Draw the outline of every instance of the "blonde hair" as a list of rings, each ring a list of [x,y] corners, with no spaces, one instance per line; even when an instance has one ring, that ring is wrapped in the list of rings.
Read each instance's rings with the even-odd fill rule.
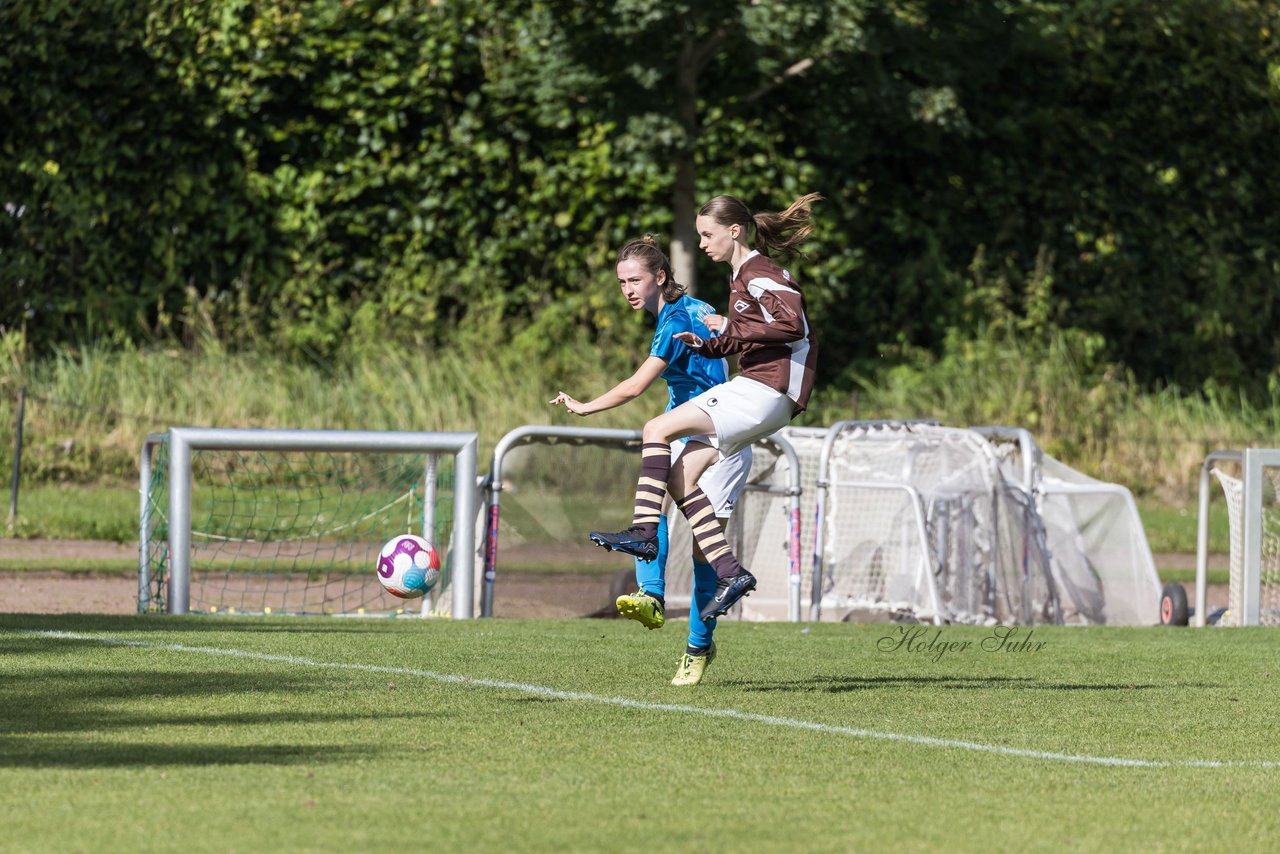
[[[823,196],[817,193],[810,193],[797,198],[782,212],[753,214],[747,206],[735,197],[724,195],[718,196],[705,203],[698,212],[698,216],[708,216],[721,225],[741,225],[746,234],[749,226],[755,226],[753,246],[766,255],[772,250],[803,255],[797,247],[811,234],[813,226],[811,220],[811,207],[813,203],[823,200]]]

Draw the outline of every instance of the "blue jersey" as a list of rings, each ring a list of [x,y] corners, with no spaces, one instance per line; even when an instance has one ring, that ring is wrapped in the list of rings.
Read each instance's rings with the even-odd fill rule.
[[[678,332],[689,331],[705,340],[714,337],[705,325],[704,318],[716,311],[709,304],[685,295],[674,302],[665,304],[659,312],[650,354],[667,362],[668,366],[661,375],[668,385],[669,394],[668,411],[712,387],[727,381],[728,370],[724,359],[699,355],[672,337]]]

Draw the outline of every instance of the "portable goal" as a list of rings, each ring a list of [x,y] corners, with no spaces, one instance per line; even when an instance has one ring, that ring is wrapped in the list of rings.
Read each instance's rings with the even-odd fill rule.
[[[1206,622],[1207,564],[1210,491],[1210,474],[1218,481],[1225,496],[1229,520],[1229,577],[1228,606],[1218,625],[1231,626],[1280,625],[1280,449],[1251,448],[1243,451],[1217,450],[1207,455],[1201,469],[1199,482],[1195,626],[1204,626]]]
[[[930,421],[847,421],[824,428],[787,427],[778,433],[793,447],[800,467],[802,538],[812,545],[812,569],[800,579],[812,620],[912,619],[938,622],[991,623],[1157,624],[1160,588],[1151,553],[1130,492],[1122,486],[1094,480],[1041,452],[1026,429],[1001,427],[949,428]],[[777,497],[755,492],[741,503],[731,524],[745,527],[742,561],[762,580],[787,576],[786,538]],[[746,619],[782,619],[777,603],[752,595],[741,606]],[[769,466],[772,479],[789,476],[790,461],[756,459]]]
[[[523,575],[530,571],[553,572],[582,577],[607,573],[633,590],[633,560],[625,555],[604,551],[586,541],[586,531],[611,521],[620,525],[630,516],[641,433],[637,430],[536,425],[525,425],[508,432],[495,446],[492,468],[484,480],[488,501],[481,558],[484,566],[480,611],[483,616],[492,616],[500,574],[514,583],[518,579],[499,570],[499,553]],[[737,554],[753,556],[761,527],[778,536],[770,542],[781,551],[782,572],[760,578],[760,586],[750,598],[793,620],[800,620],[801,559],[799,478],[775,473],[776,460],[797,459],[787,440],[776,435],[753,443],[751,475],[726,533]],[[692,605],[691,533],[683,516],[674,505],[668,508],[669,536],[665,599],[669,614]],[[730,620],[744,614],[739,605],[727,615]],[[612,602],[599,604],[611,614]]]
[[[475,524],[477,434],[471,433],[173,428],[166,434],[150,434],[144,443],[140,463],[140,536],[138,609],[171,613],[387,615],[406,614],[472,616]],[[418,533],[437,545],[443,560],[441,582],[422,600],[399,600],[383,590],[373,570],[381,545],[397,533]]]

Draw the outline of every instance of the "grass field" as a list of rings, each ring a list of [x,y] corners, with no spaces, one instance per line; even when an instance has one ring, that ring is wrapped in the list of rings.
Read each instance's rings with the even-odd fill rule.
[[[1280,659],[1267,629],[1038,628],[999,641],[989,628],[873,625],[724,624],[717,633],[721,654],[697,689],[668,686],[683,638],[680,626],[650,633],[624,621],[466,621],[0,616],[5,701],[0,708],[0,851],[505,850],[509,851],[700,850],[820,851],[901,850],[1273,850],[1279,831],[1280,750],[1268,734],[1280,729]]]
[[[136,486],[63,486],[37,485],[22,489],[19,515],[12,535],[25,538],[76,539],[99,539],[130,543],[138,541],[138,494]],[[1150,500],[1138,502],[1139,512],[1152,550],[1156,552],[1194,552],[1196,545],[1196,507],[1173,507]],[[1229,533],[1225,504],[1218,497],[1210,508],[1210,552],[1223,553],[1227,549]],[[529,509],[508,499],[503,515],[528,527]],[[584,500],[585,510],[599,506],[599,499]],[[556,531],[549,535],[549,541],[563,540],[565,532]],[[568,508],[566,515],[577,515],[582,508]]]

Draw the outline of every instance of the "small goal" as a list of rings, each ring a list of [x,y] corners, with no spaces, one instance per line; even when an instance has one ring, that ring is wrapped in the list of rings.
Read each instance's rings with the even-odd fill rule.
[[[1280,626],[1280,449],[1251,448],[1243,450],[1216,450],[1207,455],[1201,469],[1199,484],[1195,626],[1204,626],[1206,622],[1207,564],[1211,475],[1219,483],[1225,497],[1229,520],[1229,578],[1228,607],[1217,624],[1228,626]]]
[[[613,614],[615,595],[634,589],[634,560],[623,554],[606,552],[588,543],[584,532],[612,515],[618,523],[633,505],[636,459],[643,434],[638,430],[538,425],[524,425],[505,434],[495,446],[492,468],[484,480],[489,499],[483,526],[481,616],[494,615],[500,540],[509,556],[503,573],[511,583],[534,572],[582,577],[609,574],[612,588],[601,613]],[[751,475],[726,533],[736,552],[752,565],[761,533],[767,534],[773,564],[781,563],[781,572],[762,573],[751,601],[756,608],[763,603],[792,621],[801,619],[801,536],[799,460],[788,442],[778,434],[753,443]],[[685,519],[672,502],[668,502],[669,540],[665,598],[669,617],[692,606],[692,537]],[[730,610],[729,619],[743,617],[745,603]],[[780,475],[774,468],[779,461],[792,473]]]
[[[478,496],[476,481],[477,433],[174,428],[167,433],[148,435],[141,452],[138,608],[140,612],[239,614],[407,615],[472,617],[474,542]],[[381,544],[399,533],[416,533],[435,543],[443,559],[441,582],[422,600],[399,600],[383,590],[373,570]]]
[[[802,542],[811,545],[811,571],[798,578],[811,620],[901,620],[981,624],[1156,625],[1159,619],[1160,584],[1132,493],[1121,485],[1102,482],[1070,468],[1040,449],[1026,429],[1007,427],[950,428],[928,420],[839,422],[827,428],[787,427],[779,431],[798,459]],[[729,527],[740,529],[742,562],[762,581],[784,590],[781,580],[790,577],[783,501],[783,493],[754,492],[743,498]],[[781,487],[795,462],[756,451],[752,480]],[[783,619],[782,600],[753,594],[741,606],[744,620]]]

